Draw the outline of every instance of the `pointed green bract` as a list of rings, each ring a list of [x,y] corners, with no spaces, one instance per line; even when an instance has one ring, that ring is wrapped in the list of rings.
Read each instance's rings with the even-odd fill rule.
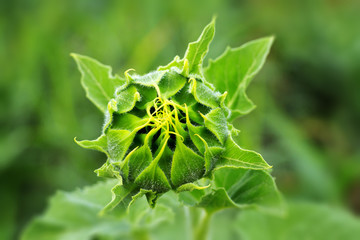
[[[156,191],[157,193],[161,193],[169,191],[171,187],[162,169],[155,163],[151,163],[147,168],[143,170],[136,180],[135,183],[142,187],[143,189],[147,189]]]
[[[198,39],[198,40],[189,44],[184,57],[184,61],[188,60],[188,72],[193,74],[202,75],[202,63],[209,49],[209,46],[213,39],[215,32],[215,17],[211,22],[211,23],[207,25]]]
[[[125,170],[123,170],[126,177],[129,182],[130,182],[134,181],[141,172],[150,164],[152,160],[152,156],[150,148],[146,145],[143,146],[134,150],[128,154],[124,161],[124,164],[127,165],[126,169],[127,169],[125,173]]]
[[[149,87],[158,85],[162,77],[165,73],[164,71],[155,71],[153,72],[152,72],[142,76],[137,76],[137,75],[132,77],[132,82],[141,85]]]
[[[267,169],[271,168],[262,157],[261,155],[253,151],[245,150],[239,147],[230,136],[226,141],[224,147],[225,149],[218,163],[217,168],[225,167],[229,166],[231,167],[251,169],[257,170],[258,169]]]
[[[216,108],[220,106],[219,103],[220,93],[212,91],[210,88],[203,83],[195,80],[194,78],[193,78],[189,80],[191,81],[190,90],[197,102],[201,103],[203,105],[207,106],[211,108]]]
[[[115,92],[115,89],[126,82],[118,76],[111,76],[111,67],[104,65],[93,59],[88,57],[77,54],[72,54],[72,56],[75,60],[82,75],[81,82],[86,92],[87,96],[102,112],[106,112],[108,102],[112,99]]]
[[[264,63],[274,39],[273,37],[268,37],[266,38],[258,39],[245,44],[238,48],[228,48],[221,56],[214,60],[210,60],[209,66],[205,69],[204,73],[207,79],[213,84],[214,84],[217,90],[222,92],[226,91],[228,92],[227,105],[232,111],[232,118],[246,114],[247,114],[256,107],[247,96],[245,91],[251,81],[260,70]]]
[[[166,72],[168,73],[164,74],[161,80],[158,85],[161,93],[162,97],[167,98],[169,98],[176,94],[182,89],[185,84],[187,80],[185,77],[175,72]]]
[[[142,171],[140,175],[136,178],[135,183],[141,187],[143,189],[154,190],[155,193],[161,193],[169,191],[171,187],[167,179],[165,174],[158,164],[158,163],[162,156],[166,148],[168,140],[168,138],[166,138],[160,145],[160,149],[156,157],[147,168]]]
[[[106,135],[102,135],[95,140],[89,140],[77,141],[76,138],[74,140],[78,145],[84,148],[89,149],[96,150],[104,153],[108,155],[107,146],[107,137]]]
[[[227,182],[220,182],[221,174],[236,170],[240,174],[252,169],[247,177],[235,180],[246,183],[257,183],[257,179],[262,179],[266,184],[268,180],[260,170],[271,168],[258,153],[243,149],[234,142],[232,135],[239,132],[229,121],[229,117],[234,118],[239,112],[246,113],[254,106],[244,93],[250,81],[262,66],[273,38],[261,39],[247,44],[237,49],[227,51],[223,56],[212,62],[203,75],[203,62],[215,33],[215,18],[204,29],[198,40],[189,44],[183,59],[177,57],[169,64],[144,75],[138,75],[132,68],[124,72],[125,80],[110,75],[111,69],[89,58],[78,55],[73,55],[83,75],[82,79],[83,85],[92,101],[103,109],[105,118],[101,136],[97,140],[76,142],[82,147],[97,150],[106,154],[108,160],[96,172],[98,176],[114,178],[118,179],[118,183],[112,190],[113,200],[104,208],[104,212],[113,209],[117,204],[126,208],[145,195],[149,204],[153,208],[160,196],[173,189],[194,206],[202,207],[210,211],[228,207],[237,207],[248,204],[256,198],[235,182],[231,184],[239,187],[235,194],[231,194],[231,189],[227,189]],[[271,184],[256,187],[263,191],[274,192]],[[235,84],[237,88],[228,88]],[[216,87],[211,84],[207,80],[211,81]],[[251,192],[257,192],[256,188]]]
[[[220,143],[224,144],[227,138],[228,138],[229,132],[227,124],[227,120],[223,109],[219,108],[215,108],[217,109],[214,109],[205,116],[203,116],[204,120],[204,124],[208,130],[210,130],[217,138],[220,142]]]
[[[204,159],[182,143],[182,141],[177,138],[176,144],[176,148],[174,154],[172,162],[171,175],[171,181],[175,186],[179,186],[186,183],[195,181],[200,178],[204,173],[205,168],[204,166],[205,164]]]
[[[140,100],[140,95],[136,88],[133,86],[129,86],[129,87],[117,93],[115,99],[117,105],[116,112],[119,113],[125,113],[132,110],[135,106],[136,102]]]

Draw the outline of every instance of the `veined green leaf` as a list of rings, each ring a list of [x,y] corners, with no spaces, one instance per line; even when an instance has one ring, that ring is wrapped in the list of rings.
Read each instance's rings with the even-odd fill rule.
[[[282,198],[271,175],[267,171],[236,168],[229,167],[231,168],[222,168],[214,171],[214,181],[216,192],[220,189],[225,190],[226,196],[230,199],[223,198],[223,197],[216,200],[218,202],[214,206],[212,202],[207,208],[215,209],[221,206],[219,202],[231,200],[231,202],[236,204],[236,207],[242,208],[249,207],[254,207],[268,212],[277,213],[283,213],[284,207],[284,203]],[[205,206],[204,202],[199,204]]]
[[[272,168],[267,163],[262,157],[261,155],[253,151],[243,149],[237,145],[234,141],[230,135],[226,141],[224,147],[225,151],[223,153],[216,166],[216,168],[221,168],[226,166],[240,168],[255,169],[267,169]]]
[[[279,217],[271,215],[267,215],[255,210],[248,210],[239,214],[235,222],[236,226],[242,226],[235,230],[240,234],[239,238],[246,240],[267,240],[284,239],[301,240],[305,239],[318,240],[337,240],[341,239],[352,240],[357,240],[360,235],[360,220],[343,209],[332,206],[328,206],[321,204],[301,202],[293,202],[288,204],[286,216]]]
[[[213,39],[215,32],[215,18],[213,18],[213,19],[204,29],[202,33],[199,38],[195,42],[191,42],[188,46],[183,61],[188,61],[188,70],[184,70],[189,74],[195,74],[201,76],[202,76],[202,63],[209,49],[210,44]]]
[[[273,36],[252,41],[245,44],[238,48],[233,49],[229,48],[219,57],[215,60],[210,60],[209,66],[204,71],[207,80],[214,84],[217,90],[221,92],[228,91],[227,106],[231,109],[232,113],[231,119],[235,119],[234,118],[248,113],[256,107],[247,96],[245,91],[251,81],[254,77],[261,69],[269,52],[274,39]]]
[[[115,89],[125,83],[125,80],[116,75],[114,76],[111,75],[111,67],[102,64],[92,58],[76,54],[72,54],[72,56],[75,60],[82,75],[81,81],[82,85],[86,92],[88,98],[103,112],[107,111],[107,105],[111,98],[112,99],[115,92]]]
[[[112,197],[112,198],[100,212],[99,211],[100,215],[104,215],[113,209],[121,203],[122,209],[127,209],[132,200],[132,197],[138,190],[136,186],[132,184],[133,185],[128,185],[124,186],[121,182],[119,182],[111,189]]]
[[[112,212],[113,217],[107,216],[101,217],[97,214],[111,198],[110,190],[117,180],[108,180],[110,181],[97,183],[96,185],[69,193],[65,192],[57,192],[50,200],[49,206],[44,214],[39,217],[34,219],[27,227],[24,232],[21,239],[26,240],[38,240],[61,239],[73,240],[86,239],[90,239],[97,236],[110,237],[119,237],[129,233],[130,229],[130,224],[126,219],[122,217],[124,210],[115,212]]]
[[[277,214],[283,214],[284,208],[284,202],[279,192],[276,187],[274,180],[268,172],[261,170],[254,170],[228,167],[226,168],[216,169],[214,172],[212,181],[210,183],[212,188],[202,189],[195,189],[191,191],[183,192],[179,193],[179,200],[185,204],[190,206],[194,206],[203,208],[209,212],[213,212],[227,208],[238,208],[242,209],[249,208],[254,208],[259,209],[265,212]]]
[[[144,231],[149,231],[159,226],[159,224],[172,221],[174,218],[174,213],[169,207],[159,203],[155,208],[150,209],[145,199],[139,196],[136,202],[128,208],[120,207],[111,212],[105,212],[107,213],[99,216],[99,212],[107,202],[109,202],[111,197],[110,190],[116,184],[117,180],[109,180],[105,182],[101,182],[89,187],[71,192],[57,192],[50,200],[49,205],[45,212],[40,216],[34,219],[26,228],[21,237],[22,240],[48,240],[57,239],[76,240],[101,239],[137,239],[133,229],[141,229]],[[131,200],[130,196],[127,201]]]

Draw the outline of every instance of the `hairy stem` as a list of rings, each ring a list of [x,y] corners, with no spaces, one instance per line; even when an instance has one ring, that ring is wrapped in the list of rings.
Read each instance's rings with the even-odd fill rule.
[[[208,239],[209,231],[209,227],[212,215],[213,214],[206,211],[203,212],[205,213],[203,216],[200,220],[198,225],[195,229],[194,234],[194,240],[206,240]]]

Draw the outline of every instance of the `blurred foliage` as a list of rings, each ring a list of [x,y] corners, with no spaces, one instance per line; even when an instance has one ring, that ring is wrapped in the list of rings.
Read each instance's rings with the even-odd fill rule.
[[[259,0],[238,1],[234,0],[178,1],[145,0],[139,1],[91,1],[83,0],[73,1],[18,0],[14,1],[1,1],[0,16],[0,181],[1,198],[0,239],[10,239],[18,235],[27,221],[46,207],[46,198],[58,189],[70,190],[96,181],[96,176],[92,171],[101,164],[94,159],[102,159],[99,154],[82,150],[73,143],[73,137],[90,138],[96,137],[103,121],[100,113],[85,97],[75,65],[68,55],[72,52],[84,53],[115,67],[114,71],[120,73],[133,66],[141,74],[167,62],[175,55],[184,52],[187,41],[197,38],[198,32],[210,19],[213,14],[218,14],[217,33],[209,57],[213,58],[223,52],[228,43],[232,48],[252,39],[274,34],[276,38],[269,60],[250,88],[250,97],[258,107],[252,114],[237,121],[237,125],[242,131],[237,140],[244,147],[261,152],[272,165],[280,188],[287,198],[298,198],[346,207],[356,213],[360,213],[360,96],[359,92],[360,86],[360,43],[359,16],[360,2],[356,0],[332,1],[313,0],[295,1],[277,0],[273,1]]]

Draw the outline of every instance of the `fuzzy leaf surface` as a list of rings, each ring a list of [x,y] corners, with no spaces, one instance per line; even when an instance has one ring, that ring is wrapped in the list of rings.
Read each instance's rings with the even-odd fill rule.
[[[73,192],[57,192],[50,200],[49,205],[45,212],[40,216],[34,219],[26,228],[21,238],[23,240],[43,240],[56,239],[77,240],[100,239],[136,239],[131,230],[135,227],[146,229],[150,229],[155,227],[174,218],[173,213],[169,208],[159,204],[155,209],[150,209],[145,199],[141,199],[131,206],[129,210],[129,217],[126,217],[126,208],[118,208],[114,211],[105,215],[100,216],[99,212],[110,199],[110,190],[117,181],[115,180],[109,180],[105,182],[100,182],[92,186],[77,190]]]
[[[226,167],[226,166],[240,168],[252,169],[257,170],[268,169],[272,167],[263,159],[261,155],[253,151],[243,149],[237,145],[230,135],[226,141],[224,146],[225,150],[220,159],[218,163],[217,168]]]
[[[204,71],[205,76],[208,81],[215,85],[216,89],[221,92],[227,91],[228,93],[226,104],[232,110],[232,119],[242,115],[247,114],[255,108],[255,106],[251,100],[247,96],[245,91],[251,81],[254,77],[261,69],[270,50],[274,37],[267,37],[249,42],[237,48],[229,48],[220,56],[214,60],[210,60],[209,66]]]
[[[82,85],[86,92],[87,97],[103,112],[105,113],[107,109],[108,102],[112,99],[115,92],[115,89],[125,83],[125,80],[116,75],[112,77],[111,71],[111,67],[102,64],[96,60],[89,57],[76,54],[72,54],[72,56],[75,60],[80,71],[82,76],[81,81]]]
[[[268,212],[282,213],[283,209],[283,201],[276,187],[274,180],[269,173],[265,171],[236,168],[222,168],[215,171],[211,185],[211,189],[198,190],[194,190],[190,192],[184,192],[179,194],[179,200],[188,205],[193,206],[201,207],[205,209],[209,212],[213,212],[227,208],[238,208],[242,209],[249,208],[254,208],[261,209]]]
[[[183,143],[177,138],[175,151],[173,157],[171,172],[171,181],[175,186],[179,186],[186,183],[192,182],[200,178],[204,174],[205,168],[205,163],[203,158],[197,154]]]
[[[284,239],[301,240],[305,239],[318,240],[336,240],[340,239],[353,240],[357,240],[360,235],[360,220],[349,213],[345,210],[320,204],[301,202],[293,202],[288,205],[286,216],[281,217],[265,215],[260,212],[253,210],[246,211],[239,215],[235,224],[242,228],[236,228],[239,234],[239,238],[246,240],[271,240]]]

